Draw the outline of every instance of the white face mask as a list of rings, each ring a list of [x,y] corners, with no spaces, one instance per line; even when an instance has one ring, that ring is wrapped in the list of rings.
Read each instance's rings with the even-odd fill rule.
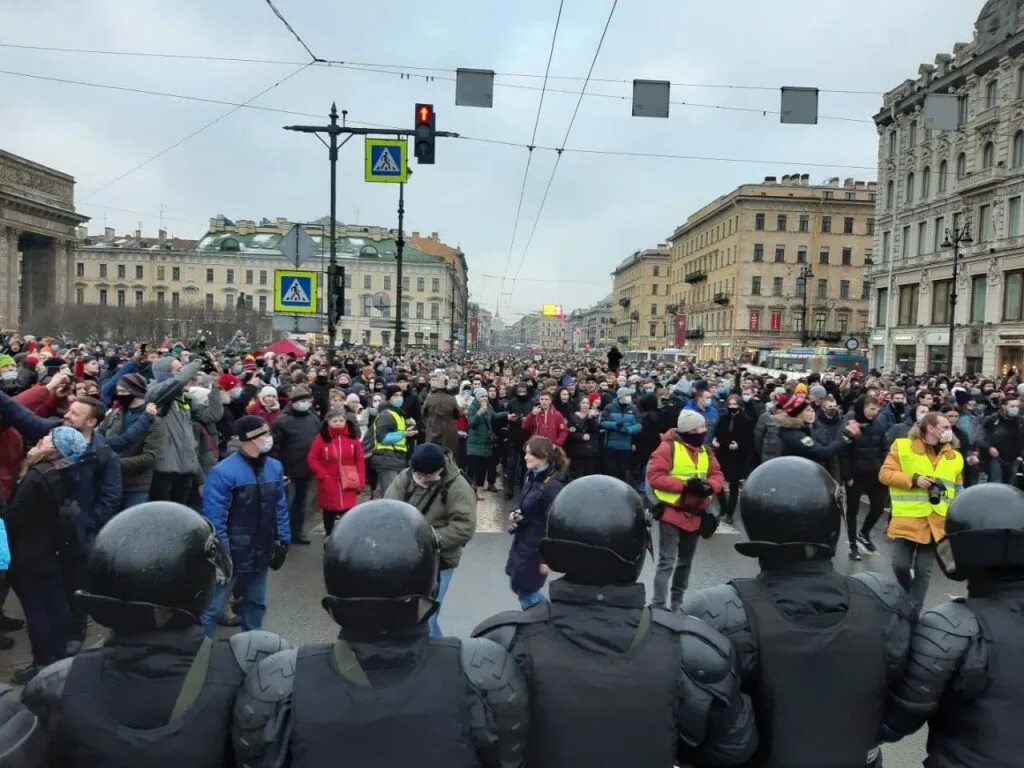
[[[274,444],[273,436],[267,436],[260,444],[260,453],[263,454],[269,453],[272,449]]]
[[[939,438],[939,443],[948,443],[952,442],[954,438],[954,434],[951,428],[942,432]]]
[[[301,400],[301,401],[294,403],[293,407],[296,411],[301,412],[308,412],[312,406],[312,402],[309,400]]]

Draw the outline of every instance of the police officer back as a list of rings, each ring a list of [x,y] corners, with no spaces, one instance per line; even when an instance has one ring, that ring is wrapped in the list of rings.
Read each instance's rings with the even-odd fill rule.
[[[0,685],[0,768],[44,768],[47,764],[46,744],[40,721],[21,701],[18,692],[10,685]]]
[[[967,581],[968,598],[944,603],[923,612],[915,626],[906,678],[892,696],[885,721],[887,740],[895,740],[929,723],[927,768],[989,768],[1024,765],[1024,743],[1018,729],[1024,706],[1024,521],[1024,492],[1010,485],[990,483],[970,487],[949,504],[946,522],[946,537],[938,543],[939,564],[949,578]]]
[[[305,768],[324,766],[416,766],[420,768],[472,768],[478,766],[518,767],[525,759],[528,707],[525,680],[504,649],[491,641],[430,637],[427,620],[437,608],[439,547],[433,530],[416,508],[399,500],[376,500],[354,507],[337,522],[324,548],[324,574],[328,594],[322,604],[342,629],[336,642],[305,646],[268,657],[251,673],[237,701],[234,730],[240,766],[272,765]]]
[[[880,760],[877,744],[889,688],[902,676],[911,633],[911,606],[901,588],[869,572],[847,577],[834,571],[832,563],[842,518],[837,486],[825,469],[807,459],[785,456],[760,465],[747,480],[742,506],[743,521],[750,541],[735,545],[740,554],[758,558],[762,572],[754,579],[739,579],[692,594],[684,604],[684,611],[707,621],[731,640],[739,656],[744,691],[752,693],[762,744],[752,764],[763,768],[851,768]]]
[[[558,495],[549,514],[547,535],[540,545],[543,558],[551,569],[566,575],[550,585],[551,604],[542,603],[525,611],[501,613],[478,626],[473,635],[491,638],[508,648],[528,678],[531,711],[528,766],[535,768],[600,765],[606,768],[666,768],[675,762],[720,765],[742,765],[757,747],[750,700],[740,693],[728,643],[705,623],[678,613],[645,607],[645,587],[638,583],[649,534],[641,498],[625,483],[607,476],[589,476],[574,481]]]
[[[181,768],[220,768],[231,763],[230,724],[235,696],[252,664],[287,645],[275,635],[264,632],[237,633],[230,641],[214,642],[204,638],[199,621],[212,596],[216,578],[230,578],[230,563],[209,521],[187,507],[170,502],[153,502],[132,507],[116,516],[99,531],[87,565],[85,589],[76,594],[96,622],[112,630],[101,649],[90,650],[47,667],[31,681],[24,693],[24,702],[42,720],[49,745],[51,766],[63,768]]]

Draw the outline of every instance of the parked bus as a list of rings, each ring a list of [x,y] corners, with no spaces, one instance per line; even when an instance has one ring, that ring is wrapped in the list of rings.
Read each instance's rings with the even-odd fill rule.
[[[694,351],[683,348],[667,348],[659,351],[641,350],[628,350],[623,353],[623,359],[631,363],[668,363],[674,365],[686,362],[692,362],[697,358]]]
[[[775,373],[782,372],[803,374],[820,373],[830,370],[845,374],[856,372],[865,373],[868,369],[868,361],[865,355],[842,348],[818,347],[796,347],[778,350],[762,348],[758,350],[751,365],[748,370],[757,373],[759,369],[764,369],[766,373]]]

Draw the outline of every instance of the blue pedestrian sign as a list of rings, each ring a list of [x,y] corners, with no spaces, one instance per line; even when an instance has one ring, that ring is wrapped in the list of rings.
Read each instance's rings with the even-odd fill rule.
[[[367,137],[365,144],[365,180],[369,182],[402,183],[406,182],[408,167],[407,141],[403,139],[398,140]]]
[[[311,314],[318,312],[318,273],[313,271],[291,270],[275,270],[274,297],[274,308],[275,312]]]

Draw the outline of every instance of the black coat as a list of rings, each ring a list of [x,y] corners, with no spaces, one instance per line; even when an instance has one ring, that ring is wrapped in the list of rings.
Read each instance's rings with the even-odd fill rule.
[[[544,584],[546,577],[540,574],[541,556],[538,547],[546,532],[548,510],[563,486],[562,481],[554,467],[550,466],[538,476],[531,471],[526,472],[519,509],[522,515],[513,539],[506,565],[506,574],[510,575],[511,588],[518,593],[528,593],[538,591]]]
[[[574,413],[569,416],[568,423],[569,431],[565,445],[567,455],[572,459],[592,458],[600,455],[601,449],[600,435],[601,431],[599,416],[592,418],[582,418],[578,413]],[[585,434],[591,435],[589,440],[582,439]]]
[[[31,467],[19,483],[5,513],[5,519],[11,555],[10,576],[14,579],[57,575],[61,572],[59,556],[65,538],[59,515],[61,507],[68,496],[66,476],[51,462],[41,462]]]
[[[319,430],[319,419],[312,410],[303,413],[294,410],[294,406],[289,406],[272,425],[274,444],[271,455],[283,463],[285,475],[293,479],[312,478],[312,473],[307,462],[307,454]]]
[[[887,425],[877,416],[869,422],[864,415],[862,402],[858,401],[851,416],[847,419],[847,423],[855,421],[862,427],[860,437],[848,445],[843,451],[841,456],[842,478],[847,479],[857,476],[872,476],[876,478],[888,452],[888,444],[886,439]]]
[[[735,415],[727,409],[722,410],[715,431],[715,437],[720,444],[715,453],[726,479],[731,480],[745,478],[749,471],[754,443],[754,423],[742,408]],[[729,445],[734,441],[738,444],[737,450],[730,450]]]

